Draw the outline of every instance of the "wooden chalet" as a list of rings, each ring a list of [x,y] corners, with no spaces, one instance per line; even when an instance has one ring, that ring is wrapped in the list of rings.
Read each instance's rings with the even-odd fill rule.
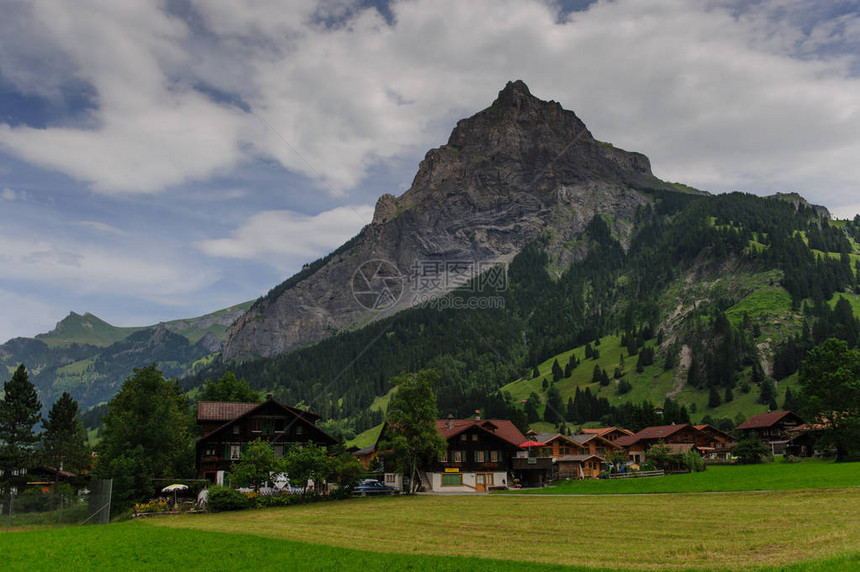
[[[745,436],[752,434],[768,445],[773,454],[782,454],[797,428],[805,422],[796,414],[790,411],[776,411],[752,416],[736,428],[737,432]]]
[[[306,444],[311,442],[322,446],[334,445],[337,440],[315,426],[320,416],[309,411],[279,403],[267,395],[266,401],[259,403],[221,402],[203,401],[198,404],[197,422],[204,434],[196,443],[197,472],[199,477],[207,479],[216,484],[224,484],[226,476],[230,471],[234,462],[239,460],[242,453],[252,441],[259,439],[269,442],[272,446],[276,457],[281,457],[293,446]]]
[[[425,491],[436,492],[481,492],[512,487],[516,463],[522,463],[527,471],[534,471],[539,465],[530,464],[527,452],[518,446],[527,440],[520,430],[509,420],[485,420],[477,416],[473,419],[458,419],[450,418],[435,421],[437,429],[447,443],[446,450],[433,462],[424,467],[418,474]],[[353,453],[368,465],[372,459],[378,458],[382,465],[384,482],[399,488],[403,486],[403,477],[392,472],[386,468],[385,452],[379,450],[379,444],[384,440],[389,427],[385,424],[374,446]]]
[[[538,441],[546,444],[538,454],[544,458],[550,458],[553,463],[553,470],[551,478],[556,479],[598,477],[606,463],[606,457],[613,452],[625,450],[620,446],[594,433],[566,436],[559,433],[538,433],[533,437]]]
[[[626,449],[629,457],[634,463],[640,464],[646,461],[646,451],[652,446],[659,443],[670,444],[679,444],[684,443],[695,444],[699,431],[693,426],[686,423],[661,426],[648,427],[632,435],[621,437],[614,443]]]
[[[447,449],[436,461],[425,468],[425,487],[434,492],[483,492],[496,488],[506,488],[512,485],[510,473],[514,468],[516,456],[522,451],[519,446],[527,437],[509,420],[449,419],[437,420],[437,429],[447,442]]]
[[[731,451],[734,445],[733,438],[727,433],[711,425],[706,424],[704,425],[693,425],[698,432],[695,443],[704,458],[709,459],[721,459],[726,460],[731,458]]]

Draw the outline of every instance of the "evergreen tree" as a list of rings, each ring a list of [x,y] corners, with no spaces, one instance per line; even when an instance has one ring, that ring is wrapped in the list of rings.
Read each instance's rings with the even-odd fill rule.
[[[562,423],[565,421],[564,416],[565,411],[560,392],[557,387],[553,386],[548,390],[547,397],[547,402],[544,415],[544,420],[551,423]]]
[[[756,401],[761,404],[769,405],[775,400],[775,390],[774,383],[770,379],[766,379],[761,382],[759,395]]]
[[[556,382],[563,378],[564,373],[557,359],[555,359],[552,365],[552,371],[553,381]]]
[[[86,444],[87,436],[79,415],[78,403],[72,398],[68,392],[64,392],[60,398],[52,405],[44,425],[45,430],[42,436],[44,456],[49,467],[56,470],[52,495],[52,505],[59,478],[59,471],[63,470],[76,473],[88,468],[92,460],[90,450]]]
[[[784,398],[783,409],[785,411],[789,411],[798,412],[798,405],[789,387],[786,387]]]
[[[726,403],[733,401],[733,395],[732,388],[730,387],[726,387],[724,396],[723,401]]]
[[[717,388],[712,386],[709,391],[708,408],[715,408],[719,406],[722,402]]]
[[[4,383],[4,397],[0,404],[0,472],[0,492],[7,494],[12,486],[19,488],[27,479],[26,472],[35,467],[38,461],[37,454],[37,445],[40,437],[35,433],[34,428],[41,420],[41,406],[36,389],[30,381],[24,364],[20,364],[9,381]]]

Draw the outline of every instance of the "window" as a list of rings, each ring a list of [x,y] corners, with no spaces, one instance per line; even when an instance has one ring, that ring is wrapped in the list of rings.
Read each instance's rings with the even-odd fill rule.
[[[205,452],[205,456],[215,456],[216,454],[216,450],[214,446],[210,445],[206,448]]]
[[[240,433],[240,427],[238,424],[233,426],[233,431],[232,431],[234,435],[239,435]]]
[[[494,451],[490,451],[490,461],[494,463],[498,463],[500,460],[500,452],[496,450],[492,450]]]
[[[457,450],[453,451],[452,452],[452,462],[455,463],[462,463],[463,461],[463,451]]]
[[[479,450],[474,452],[474,461],[477,463],[483,463],[485,460],[485,452],[481,450]]]
[[[237,444],[230,446],[229,456],[230,460],[236,460],[240,459],[241,453],[241,446]]]
[[[389,483],[392,485],[397,482],[396,481],[397,475],[394,473],[386,473],[384,476],[385,483]]]
[[[441,475],[441,486],[462,486],[462,474],[456,473],[445,473]]]
[[[274,419],[264,419],[263,422],[263,433],[267,435],[271,435],[274,431]]]
[[[297,425],[296,428],[295,433],[298,437],[299,436],[303,435],[303,426],[301,425]]]
[[[460,436],[460,440],[463,441],[467,441],[468,437],[469,436],[465,434],[461,434]]]
[[[445,451],[438,455],[438,462],[441,463],[447,463],[448,461],[448,453],[449,452]]]
[[[259,419],[252,419],[250,422],[250,431],[258,433],[261,432],[262,428],[262,421]]]
[[[473,442],[477,442],[479,437],[477,433],[474,434],[473,433],[471,437]]]

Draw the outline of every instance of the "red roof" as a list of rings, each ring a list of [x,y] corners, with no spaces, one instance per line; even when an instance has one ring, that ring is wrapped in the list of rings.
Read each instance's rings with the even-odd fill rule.
[[[527,439],[522,433],[510,420],[460,419],[441,419],[436,421],[439,433],[447,440],[471,428],[476,427],[504,440],[508,442],[516,448]]]
[[[631,445],[641,440],[657,440],[664,439],[676,433],[681,430],[692,428],[691,424],[683,424],[648,427],[632,435],[621,437],[615,441],[615,444],[624,447]]]
[[[714,433],[720,434],[727,438],[732,437],[728,433],[708,424],[701,425],[694,425],[695,429],[699,431]]]
[[[738,430],[765,428],[771,427],[788,416],[793,416],[798,423],[802,423],[802,419],[791,411],[778,411],[752,416],[747,420],[736,428]]]

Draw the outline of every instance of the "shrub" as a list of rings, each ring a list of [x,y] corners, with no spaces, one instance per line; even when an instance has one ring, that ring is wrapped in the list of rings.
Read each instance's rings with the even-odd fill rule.
[[[685,466],[692,472],[701,472],[705,470],[705,465],[704,461],[699,454],[692,450],[685,453],[683,460]]]
[[[252,501],[244,494],[231,488],[222,486],[213,486],[209,488],[209,494],[207,504],[207,508],[213,512],[217,512],[248,509],[252,506]]]

